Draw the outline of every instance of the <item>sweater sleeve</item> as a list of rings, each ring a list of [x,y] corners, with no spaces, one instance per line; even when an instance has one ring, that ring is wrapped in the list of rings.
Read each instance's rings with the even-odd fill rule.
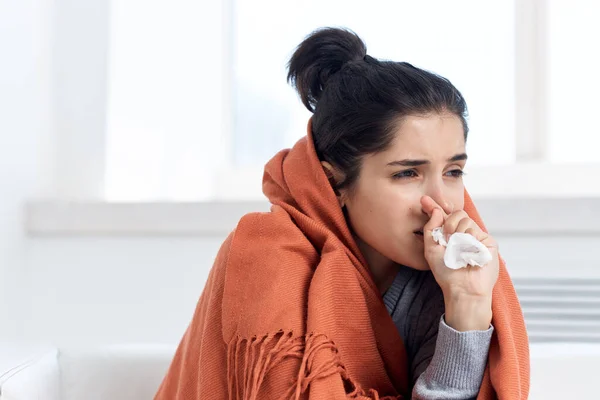
[[[477,397],[485,371],[490,343],[493,332],[493,326],[485,331],[475,331],[459,332],[448,326],[442,315],[436,335],[429,335],[416,353],[411,369],[416,380],[412,393],[412,400],[427,400],[442,399],[446,400],[473,399]]]

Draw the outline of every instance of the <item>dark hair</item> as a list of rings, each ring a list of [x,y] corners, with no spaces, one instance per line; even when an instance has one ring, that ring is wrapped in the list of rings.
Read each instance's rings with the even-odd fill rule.
[[[322,28],[309,35],[297,48],[289,61],[288,81],[295,86],[305,106],[313,113],[312,125],[313,139],[319,160],[328,162],[345,174],[345,180],[337,183],[334,189],[351,187],[358,177],[363,156],[385,150],[394,138],[394,129],[403,118],[412,115],[448,112],[457,115],[463,123],[465,141],[468,133],[466,103],[460,92],[446,79],[433,73],[417,68],[406,62],[380,61],[368,55],[364,42],[351,30],[336,28]]]

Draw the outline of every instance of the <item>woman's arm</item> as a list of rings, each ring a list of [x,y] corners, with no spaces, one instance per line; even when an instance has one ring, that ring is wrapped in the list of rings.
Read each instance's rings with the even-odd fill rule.
[[[499,268],[498,246],[494,239],[477,225],[464,210],[450,211],[445,210],[430,197],[424,196],[421,201],[425,212],[429,215],[430,219],[424,228],[425,248],[425,256],[433,274],[443,293],[446,314],[441,319],[434,353],[428,367],[418,379],[413,392],[413,399],[465,399],[477,397],[485,369],[492,333],[492,291],[498,278]],[[448,237],[457,232],[470,234],[487,247],[492,257],[490,262],[482,267],[467,266],[466,268],[454,269],[447,268],[444,260],[445,248],[437,244],[433,238],[432,231],[439,227],[443,227],[443,232]],[[439,394],[439,390],[444,390],[443,396]]]
[[[411,368],[413,378],[416,382],[412,391],[412,400],[425,400],[442,399],[446,400],[473,399],[477,397],[484,374],[487,361],[489,347],[494,327],[480,331],[476,330],[460,332],[448,326],[442,316],[436,336],[434,328],[429,333],[416,353]]]

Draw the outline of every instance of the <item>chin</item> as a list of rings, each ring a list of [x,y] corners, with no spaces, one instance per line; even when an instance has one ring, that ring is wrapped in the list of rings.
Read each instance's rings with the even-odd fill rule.
[[[430,269],[429,265],[426,263],[424,264],[406,265],[408,267],[416,270],[423,271],[429,271]]]
[[[397,263],[402,265],[416,270],[425,271],[429,271],[430,267],[425,258],[421,256],[422,257],[412,257],[409,259],[405,259],[397,261]]]

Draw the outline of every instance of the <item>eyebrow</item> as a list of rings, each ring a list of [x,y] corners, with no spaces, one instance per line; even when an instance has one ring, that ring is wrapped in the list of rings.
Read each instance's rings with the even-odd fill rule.
[[[414,167],[423,165],[431,163],[427,160],[409,159],[405,159],[403,160],[392,161],[386,165],[389,166],[399,166]],[[463,153],[455,155],[447,160],[449,162],[454,162],[466,160],[468,158],[466,153]]]

